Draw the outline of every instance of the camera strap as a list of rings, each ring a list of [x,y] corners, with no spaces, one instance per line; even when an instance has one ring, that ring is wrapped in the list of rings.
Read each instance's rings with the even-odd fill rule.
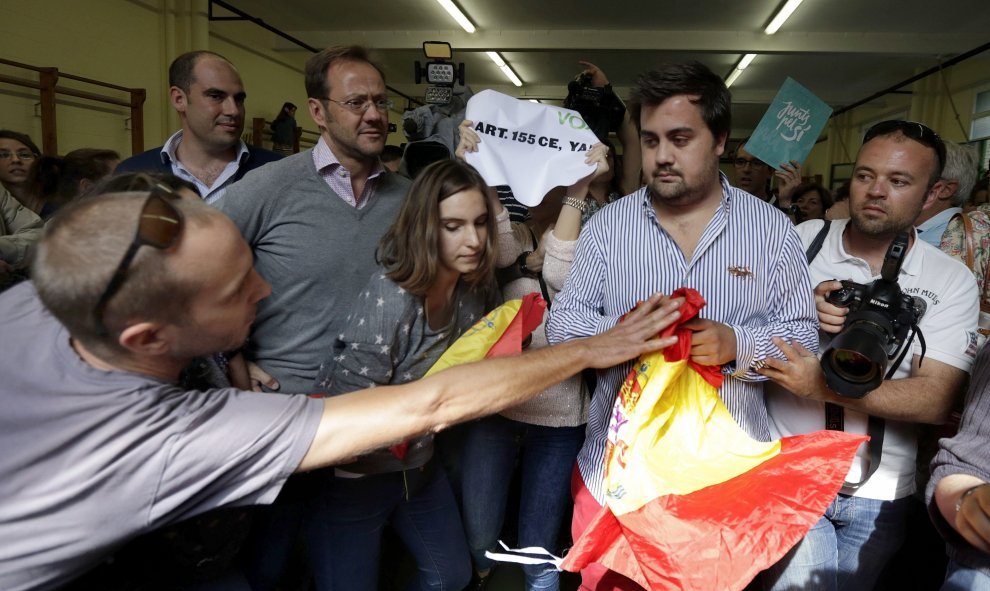
[[[865,475],[857,482],[844,481],[843,488],[855,490],[862,486],[873,475],[880,465],[881,461],[885,427],[885,422],[883,418],[869,415],[867,433],[870,438],[868,446],[869,455],[868,460],[868,465]],[[827,430],[844,431],[844,408],[838,405],[830,403],[825,403],[825,426]]]
[[[864,477],[857,482],[844,482],[843,488],[855,490],[862,486],[873,474],[878,468],[881,462],[885,425],[884,419],[869,415],[867,433],[870,438],[868,446],[869,455],[868,460],[868,466]],[[825,403],[825,426],[826,430],[844,431],[844,407],[831,403]],[[824,224],[805,252],[809,266],[820,251],[826,239],[830,229],[831,220],[823,220]],[[892,371],[900,364],[893,366]]]
[[[821,249],[826,238],[830,228],[831,220],[826,219],[822,228],[809,246],[806,251],[806,258],[809,265],[814,260]]]

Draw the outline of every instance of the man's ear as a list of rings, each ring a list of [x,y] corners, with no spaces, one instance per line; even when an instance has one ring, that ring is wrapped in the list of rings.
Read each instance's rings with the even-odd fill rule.
[[[185,113],[188,102],[188,98],[185,92],[180,88],[176,86],[172,86],[169,90],[170,103],[175,110],[180,113]]]
[[[721,157],[725,151],[726,142],[727,140],[728,134],[722,134],[716,138],[716,154]]]
[[[309,112],[311,117],[318,127],[319,129],[323,130],[327,128],[326,123],[326,117],[327,115],[324,104],[319,100],[315,98],[308,98],[307,101]]]
[[[945,185],[946,181],[940,179],[930,188],[926,194],[922,209],[923,211],[926,210],[935,204],[942,196],[946,192]],[[950,191],[949,195],[952,195]]]
[[[119,345],[129,352],[142,356],[155,356],[167,353],[171,347],[171,332],[166,325],[156,322],[144,321],[129,326],[121,332],[118,341]]]
[[[942,189],[938,198],[942,200],[951,200],[958,189],[959,182],[955,180],[943,180],[938,181],[942,183]]]

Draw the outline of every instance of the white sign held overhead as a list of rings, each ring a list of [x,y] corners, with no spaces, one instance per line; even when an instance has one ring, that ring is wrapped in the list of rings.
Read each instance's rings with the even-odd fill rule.
[[[481,139],[477,152],[466,153],[466,160],[479,171],[490,186],[508,185],[518,201],[529,207],[540,203],[547,192],[557,186],[570,186],[580,179],[594,172],[595,166],[584,163],[586,153],[599,140],[576,111],[524,101],[490,90],[485,90],[471,97],[467,104],[466,118],[473,122],[473,128]]]

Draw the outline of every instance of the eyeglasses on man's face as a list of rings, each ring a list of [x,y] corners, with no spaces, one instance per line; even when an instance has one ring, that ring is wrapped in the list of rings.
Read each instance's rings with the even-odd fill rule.
[[[749,167],[753,168],[762,167],[766,167],[767,165],[759,159],[749,159],[741,157],[736,157],[733,161],[734,166],[741,169]]]
[[[184,223],[182,214],[172,202],[181,199],[179,195],[162,185],[155,185],[146,199],[141,211],[135,236],[132,242],[115,271],[109,283],[99,299],[94,311],[94,317],[97,333],[102,336],[110,334],[104,323],[105,310],[110,300],[120,288],[126,278],[128,269],[141,246],[150,246],[157,249],[166,250],[176,244],[181,234]]]
[[[356,114],[363,114],[373,105],[378,111],[384,113],[393,108],[394,103],[386,97],[380,97],[372,99],[364,98],[357,98],[344,101],[340,101],[324,96],[324,100],[332,102]]]
[[[25,150],[18,150],[14,151],[6,150],[0,150],[0,161],[6,161],[12,159],[15,155],[19,160],[26,161],[34,160],[35,156],[34,153],[29,150],[23,149]]]

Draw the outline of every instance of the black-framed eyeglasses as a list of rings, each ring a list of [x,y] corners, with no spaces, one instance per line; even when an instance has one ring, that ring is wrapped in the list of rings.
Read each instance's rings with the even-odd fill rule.
[[[878,136],[887,135],[898,130],[905,136],[935,150],[939,161],[939,171],[944,168],[946,157],[946,148],[944,142],[936,132],[927,126],[918,122],[902,120],[887,120],[871,126],[864,135],[863,145]]]
[[[738,168],[743,168],[750,167],[754,168],[759,167],[765,167],[769,166],[761,160],[757,159],[748,159],[740,157],[736,157],[733,161],[734,166]]]
[[[322,97],[326,100],[339,105],[356,114],[363,114],[373,105],[378,111],[383,113],[393,108],[394,102],[386,98],[379,98],[371,100],[365,98],[340,101],[327,97]]]
[[[100,297],[94,311],[94,317],[97,333],[102,336],[109,334],[103,320],[106,308],[110,300],[121,287],[126,277],[128,269],[141,246],[150,246],[164,251],[176,244],[182,232],[184,221],[182,214],[171,202],[180,199],[180,196],[161,184],[155,184],[148,196],[141,211],[135,237],[124,255],[108,285]]]

